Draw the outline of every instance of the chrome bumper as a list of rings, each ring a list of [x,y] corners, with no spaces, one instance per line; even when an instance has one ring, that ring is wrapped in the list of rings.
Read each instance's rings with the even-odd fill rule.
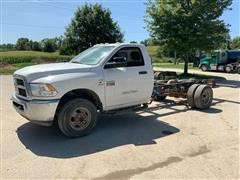
[[[52,123],[54,119],[55,114],[59,101],[60,100],[48,100],[50,101],[42,100],[34,100],[26,101],[28,100],[23,100],[17,97],[15,93],[14,92],[11,99],[13,103],[13,105],[16,111],[25,118],[34,123],[42,125],[50,126]]]

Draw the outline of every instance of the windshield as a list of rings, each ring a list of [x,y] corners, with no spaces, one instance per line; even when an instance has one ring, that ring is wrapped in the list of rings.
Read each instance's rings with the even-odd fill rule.
[[[97,47],[92,47],[82,52],[71,60],[70,62],[75,63],[85,64],[89,65],[93,65],[97,64],[102,60],[109,55],[113,48],[115,48],[115,46],[99,46]]]

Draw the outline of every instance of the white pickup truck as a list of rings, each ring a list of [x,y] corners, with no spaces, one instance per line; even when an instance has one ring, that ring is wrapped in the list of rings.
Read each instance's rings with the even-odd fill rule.
[[[209,107],[212,101],[212,89],[208,86],[195,84],[191,81],[177,82],[170,84],[158,84],[154,83],[154,73],[152,67],[151,60],[144,45],[136,44],[125,44],[117,43],[115,44],[102,44],[96,45],[84,51],[75,57],[70,62],[62,63],[57,63],[31,66],[16,71],[13,76],[15,87],[15,91],[12,96],[13,105],[18,113],[32,122],[42,125],[52,125],[55,120],[61,131],[66,135],[70,137],[77,137],[85,135],[92,131],[97,122],[98,114],[115,110],[146,105],[154,97],[162,98],[172,94],[176,91],[180,92],[182,97],[187,97],[190,106],[202,109]]]

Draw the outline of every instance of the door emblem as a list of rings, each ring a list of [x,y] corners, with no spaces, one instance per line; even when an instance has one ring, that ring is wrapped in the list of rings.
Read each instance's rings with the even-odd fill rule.
[[[99,79],[98,82],[99,87],[100,86],[104,85],[104,79]]]
[[[109,86],[115,86],[115,81],[113,80],[111,81],[107,81],[106,84],[107,88]]]

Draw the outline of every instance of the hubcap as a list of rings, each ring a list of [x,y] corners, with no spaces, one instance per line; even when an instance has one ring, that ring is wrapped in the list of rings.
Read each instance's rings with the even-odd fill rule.
[[[77,108],[73,111],[72,111],[69,121],[70,126],[74,129],[77,130],[82,130],[86,128],[90,123],[91,119],[91,115],[90,111],[86,108],[82,107],[79,107]]]

